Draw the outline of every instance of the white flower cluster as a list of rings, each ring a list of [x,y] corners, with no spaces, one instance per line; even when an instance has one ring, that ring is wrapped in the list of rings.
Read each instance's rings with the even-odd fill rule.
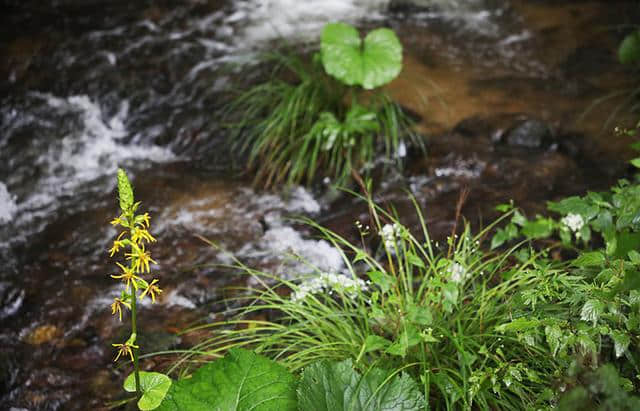
[[[387,250],[393,250],[396,242],[396,238],[400,236],[401,230],[401,226],[397,223],[392,225],[390,224],[385,224],[380,231],[380,235]]]
[[[568,227],[572,232],[576,233],[580,231],[584,225],[584,221],[581,215],[575,214],[570,213],[562,219],[561,218],[561,223]]]
[[[291,300],[294,301],[300,301],[305,299],[308,295],[326,291],[332,294],[334,290],[337,291],[349,294],[354,294],[359,290],[367,290],[366,282],[358,278],[352,278],[342,274],[328,273],[323,273],[317,277],[304,282],[300,284],[297,291],[292,295]]]
[[[450,280],[455,283],[459,284],[465,281],[468,275],[468,272],[465,267],[460,264],[456,262],[449,267]]]

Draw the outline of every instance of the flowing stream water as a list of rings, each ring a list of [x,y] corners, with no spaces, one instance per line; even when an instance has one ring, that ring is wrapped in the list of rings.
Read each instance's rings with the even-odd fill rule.
[[[342,269],[340,253],[286,216],[308,215],[349,237],[355,234],[354,220],[367,220],[366,208],[348,196],[337,197],[327,187],[310,190],[298,187],[267,192],[254,188],[233,159],[219,118],[231,92],[245,88],[259,75],[258,54],[278,44],[313,44],[326,21],[347,20],[366,30],[383,25],[394,28],[404,44],[404,70],[386,90],[419,119],[418,128],[428,143],[427,156],[409,150],[405,170],[376,181],[377,200],[394,203],[402,215],[412,215],[406,189],[416,197],[436,238],[451,232],[459,190],[471,189],[463,211],[473,222],[492,217],[492,205],[511,199],[531,212],[544,211],[545,200],[606,187],[627,172],[628,140],[612,137],[613,124],[630,125],[633,118],[622,110],[608,129],[602,127],[622,100],[611,99],[582,116],[596,98],[632,85],[632,75],[615,62],[615,50],[624,32],[617,28],[639,17],[635,1],[431,0],[291,0],[89,1],[26,1],[5,1],[6,13],[0,13],[0,345],[0,403],[5,410],[98,410],[121,395],[119,387],[128,370],[113,365],[111,343],[122,339],[126,332],[108,308],[119,287],[108,277],[114,269],[106,251],[117,232],[107,222],[116,215],[115,174],[118,167],[127,168],[143,206],[152,216],[152,231],[159,241],[151,250],[158,263],[153,268],[166,290],[159,304],[142,306],[143,344],[148,352],[186,346],[195,341],[175,336],[184,325],[215,319],[225,285],[242,283],[242,278],[211,264],[228,262],[228,256],[206,245],[195,233],[216,242],[248,264],[285,276],[308,269],[299,260],[285,256],[293,252],[329,272]],[[145,359],[145,367],[161,369],[163,358]]]

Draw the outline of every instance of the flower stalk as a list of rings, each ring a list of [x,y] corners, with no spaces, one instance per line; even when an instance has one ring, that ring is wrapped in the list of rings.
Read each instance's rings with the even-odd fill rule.
[[[143,300],[147,296],[155,303],[157,297],[162,291],[157,284],[158,280],[154,278],[148,283],[142,276],[150,274],[150,263],[155,263],[145,245],[157,241],[149,232],[150,220],[148,213],[136,215],[140,202],[134,202],[133,190],[125,171],[118,169],[118,194],[121,214],[110,222],[112,226],[125,228],[117,236],[108,252],[112,258],[122,252],[128,265],[115,262],[119,269],[119,274],[112,274],[111,278],[122,282],[123,286],[120,297],[115,298],[111,306],[112,314],[117,316],[122,322],[123,310],[128,309],[131,314],[131,334],[126,342],[119,344],[111,344],[118,349],[115,360],[129,358],[133,364],[135,379],[136,397],[141,397],[139,362],[139,347],[136,342],[138,332],[137,327],[137,299]]]

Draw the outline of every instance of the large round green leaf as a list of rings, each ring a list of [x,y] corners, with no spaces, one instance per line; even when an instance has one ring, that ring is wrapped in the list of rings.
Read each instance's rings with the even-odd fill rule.
[[[142,392],[142,396],[138,402],[139,409],[144,411],[156,409],[162,402],[172,384],[172,380],[164,374],[153,372],[148,372],[140,371],[140,387]],[[126,379],[124,383],[124,389],[129,392],[135,392],[135,374],[131,373]]]
[[[371,89],[383,85],[394,79],[400,72],[402,68],[402,45],[392,30],[386,28],[382,28],[370,32],[365,38],[364,44],[363,61],[363,74],[362,85],[364,89]]]
[[[640,61],[640,30],[636,30],[625,37],[619,47],[618,52],[618,57],[620,62],[624,64],[628,64]]]
[[[181,379],[173,383],[158,411],[295,411],[296,407],[295,377],[283,366],[272,360],[243,349],[231,349],[224,358],[203,365],[189,378]]]
[[[357,30],[348,24],[340,23],[333,23],[325,26],[321,40],[321,52],[322,62],[326,72],[348,85],[359,85],[366,89],[372,89],[390,82],[400,73],[402,66],[402,45],[393,31],[386,28],[377,29],[372,31],[365,37],[364,45]]]
[[[359,85],[363,76],[362,72],[361,41],[360,36],[357,30],[351,26],[343,23],[335,23],[326,25],[323,31],[321,39],[321,54],[322,62],[326,72],[348,85]]]

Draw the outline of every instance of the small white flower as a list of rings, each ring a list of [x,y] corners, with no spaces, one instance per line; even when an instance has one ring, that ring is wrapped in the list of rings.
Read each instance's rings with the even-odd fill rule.
[[[353,296],[359,290],[367,290],[366,282],[358,278],[352,278],[342,274],[328,273],[322,273],[317,277],[304,282],[299,285],[298,289],[291,297],[291,301],[300,301],[305,299],[309,295],[325,291],[330,295],[332,295],[334,291],[342,292]]]
[[[570,213],[562,219],[561,218],[561,223],[568,227],[572,232],[576,233],[580,231],[584,225],[584,221],[581,215],[575,214]]]
[[[455,283],[463,283],[466,278],[468,274],[468,273],[465,267],[464,267],[460,264],[456,262],[452,264],[449,270],[450,276],[450,280]]]
[[[396,238],[399,237],[401,230],[401,226],[397,224],[385,224],[380,231],[380,235],[387,250],[393,250],[396,242]]]

